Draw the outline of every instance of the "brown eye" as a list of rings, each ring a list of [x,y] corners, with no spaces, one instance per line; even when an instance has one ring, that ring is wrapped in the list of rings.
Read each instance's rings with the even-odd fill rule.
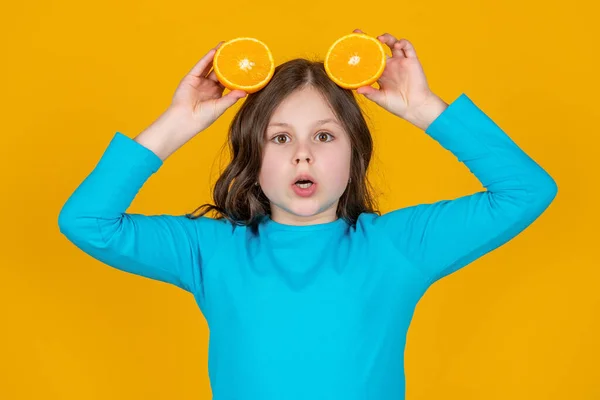
[[[327,132],[323,132],[321,133],[320,133],[318,137],[319,137],[319,139],[323,138],[322,137],[328,138],[326,137],[329,136],[333,138],[333,136]],[[319,141],[321,141],[324,142],[321,140]]]
[[[286,143],[285,139],[287,139],[287,136],[283,135],[277,135],[274,139],[280,144],[284,144]],[[284,141],[279,140],[279,138],[284,138]]]

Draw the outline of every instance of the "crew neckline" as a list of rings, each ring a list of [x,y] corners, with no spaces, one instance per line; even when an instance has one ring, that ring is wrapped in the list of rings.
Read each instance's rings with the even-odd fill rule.
[[[346,223],[343,218],[338,218],[335,220],[330,222],[313,224],[309,225],[292,225],[280,223],[272,220],[270,215],[264,215],[262,223],[267,231],[293,231],[300,232],[316,230],[332,229],[340,226]]]

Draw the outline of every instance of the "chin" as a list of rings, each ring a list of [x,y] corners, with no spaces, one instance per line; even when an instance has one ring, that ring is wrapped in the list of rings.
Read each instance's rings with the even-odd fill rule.
[[[313,216],[321,212],[319,205],[315,203],[316,204],[308,204],[304,205],[292,206],[290,207],[290,211],[294,214],[298,216],[306,217]]]

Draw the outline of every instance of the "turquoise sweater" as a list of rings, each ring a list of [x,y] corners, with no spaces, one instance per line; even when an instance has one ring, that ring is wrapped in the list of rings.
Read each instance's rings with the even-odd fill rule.
[[[207,217],[192,220],[182,216],[125,213],[139,190],[163,163],[153,152],[117,131],[95,168],[64,204],[58,219],[60,230],[74,245],[96,259],[114,268],[174,285],[192,293],[210,329],[208,368],[214,400],[338,400],[399,400],[405,397],[404,355],[406,336],[416,304],[431,284],[509,241],[541,215],[557,195],[555,181],[465,95],[460,95],[425,131],[467,166],[487,190],[454,199],[402,208],[381,215],[363,212],[354,227],[342,220],[309,226],[284,225],[264,216],[255,235],[250,228]]]

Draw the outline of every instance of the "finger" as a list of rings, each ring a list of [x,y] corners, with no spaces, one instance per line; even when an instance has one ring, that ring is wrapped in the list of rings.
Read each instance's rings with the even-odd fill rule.
[[[370,100],[381,106],[383,106],[384,99],[385,97],[382,90],[374,88],[371,86],[363,86],[357,89],[357,93],[363,95]]]
[[[397,49],[395,45],[394,45],[398,40],[392,35],[388,33],[383,34],[377,37],[381,42],[385,44],[391,49],[392,53],[392,56],[405,58],[406,57],[404,53],[401,49]]]
[[[216,101],[215,106],[215,110],[219,117],[230,107],[237,102],[240,98],[246,97],[247,93],[243,91],[239,90],[235,90],[230,92]]]
[[[208,77],[206,76],[212,71],[214,58],[210,60],[208,64],[204,69],[204,77]]]
[[[394,44],[394,48],[398,49],[404,52],[406,58],[417,58],[417,55],[413,45],[406,39],[402,39]]]
[[[218,79],[214,70],[210,72],[210,74],[206,78],[213,81],[223,89],[225,89],[225,87]]]
[[[223,41],[221,41],[216,47],[212,49],[204,56],[200,59],[194,67],[190,70],[189,74],[198,77],[202,77],[206,76],[207,71],[207,67],[212,61],[217,49],[222,45]]]
[[[216,73],[213,69],[208,75],[206,78],[213,81],[217,83],[220,83],[217,78]]]

